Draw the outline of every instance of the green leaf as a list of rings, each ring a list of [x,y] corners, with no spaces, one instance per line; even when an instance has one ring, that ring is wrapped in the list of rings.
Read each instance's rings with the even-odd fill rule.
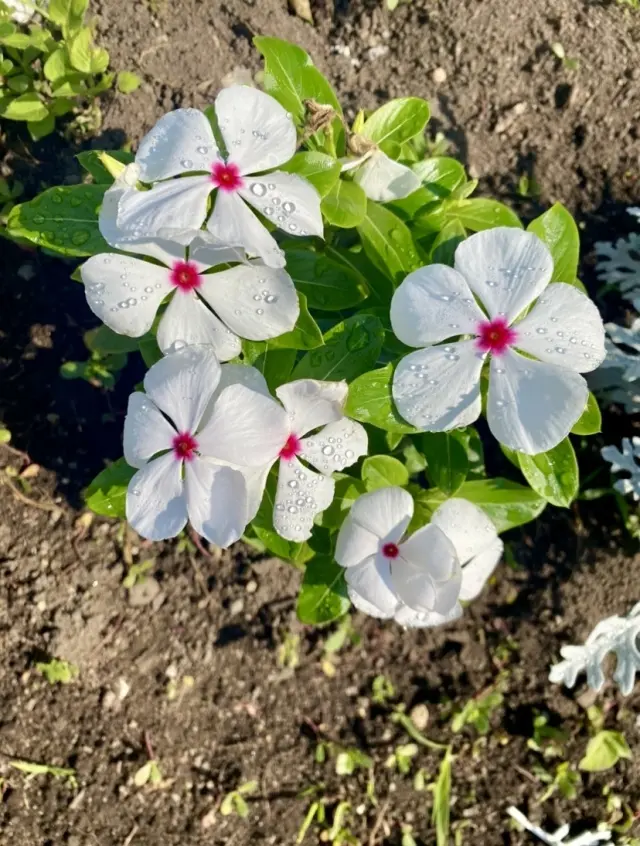
[[[37,141],[53,132],[55,128],[55,118],[53,114],[48,114],[46,118],[38,121],[28,121],[27,128],[32,139],[32,140]]]
[[[547,452],[532,456],[521,453],[516,453],[518,463],[521,470],[533,490],[539,494],[551,504],[561,507],[568,507],[577,495],[579,487],[579,470],[575,452],[567,437],[561,443]]]
[[[451,767],[454,757],[449,746],[446,751],[440,765],[437,781],[433,787],[432,823],[436,830],[436,846],[449,846],[450,842],[449,834],[450,828],[450,805],[451,783]]]
[[[367,491],[373,491],[384,487],[395,486],[405,486],[409,480],[409,475],[405,466],[398,460],[390,456],[379,455],[366,458],[363,463],[361,475]]]
[[[362,188],[354,182],[339,179],[323,199],[321,205],[321,210],[328,223],[341,228],[352,228],[358,226],[365,218],[367,210],[367,198]]]
[[[494,523],[498,532],[503,532],[509,529],[526,523],[536,518],[546,506],[546,501],[531,489],[506,479],[498,477],[479,481],[467,481],[457,490],[457,496],[468,500],[479,506],[490,518]]]
[[[10,100],[0,108],[0,117],[10,120],[23,121],[41,121],[47,118],[49,113],[47,108],[36,92],[28,92]]]
[[[405,224],[388,209],[372,201],[368,201],[365,218],[357,228],[367,255],[370,259],[383,273],[387,273],[397,282],[407,274],[421,266],[421,261],[409,230]]]
[[[453,267],[455,251],[457,247],[466,237],[466,233],[463,225],[457,220],[452,220],[445,224],[436,237],[431,249],[431,257],[433,263],[441,263]]]
[[[590,392],[586,407],[582,415],[571,430],[573,434],[584,436],[595,434],[601,432],[602,426],[602,415],[596,397]]]
[[[345,474],[334,473],[333,477],[335,481],[335,491],[333,501],[326,510],[322,512],[316,520],[316,524],[322,527],[331,529],[340,527],[348,511],[357,498],[367,491],[362,481]]]
[[[447,157],[433,157],[417,163],[411,168],[420,179],[424,188],[432,195],[430,199],[442,199],[448,196],[458,187],[465,182],[466,178],[464,168],[457,160]]]
[[[12,92],[20,94],[25,93],[31,86],[31,79],[25,74],[18,74],[7,79],[6,82],[8,87]]]
[[[277,387],[288,381],[295,362],[297,351],[294,349],[273,349],[269,347],[271,341],[265,341],[265,349],[253,362],[252,366],[261,372],[265,378],[270,392],[273,393]]]
[[[355,306],[367,297],[368,291],[360,275],[349,267],[321,253],[315,253],[308,250],[286,250],[286,270],[293,280],[297,289],[305,295],[309,306],[313,308],[330,311],[346,309]]]
[[[315,349],[323,344],[323,337],[320,329],[308,309],[306,296],[302,293],[298,292],[300,308],[300,313],[294,329],[289,332],[270,340],[270,347],[304,350]]]
[[[116,84],[119,91],[124,94],[128,94],[138,89],[142,83],[142,79],[137,74],[127,71],[121,71],[117,73]]]
[[[142,337],[137,339],[138,349],[147,368],[151,367],[163,357],[155,336],[152,332],[148,332]]]
[[[74,68],[84,74],[90,74],[92,70],[93,38],[90,27],[84,27],[73,37],[68,45],[69,60]]]
[[[140,338],[133,338],[126,336],[120,335],[105,325],[100,326],[88,331],[84,335],[84,340],[85,344],[90,351],[105,355],[127,353],[137,351],[139,346]]]
[[[354,273],[359,274],[362,284],[368,287],[369,293],[368,298],[371,304],[385,307],[388,311],[394,291],[394,287],[392,281],[372,264],[364,253],[331,246],[328,243],[325,247],[325,253],[331,257],[335,257],[350,268]]]
[[[315,187],[321,197],[325,197],[331,190],[339,179],[341,168],[340,162],[331,156],[318,152],[299,152],[291,160],[279,168],[283,171],[297,174],[305,179]]]
[[[380,320],[372,315],[360,314],[349,318],[333,327],[324,335],[324,346],[310,352],[302,358],[293,371],[292,379],[308,378],[334,381],[345,380],[350,381],[374,366],[381,351],[384,338],[384,331]]]
[[[397,412],[393,403],[391,390],[393,375],[393,364],[388,364],[383,368],[365,373],[354,380],[349,387],[349,392],[345,408],[345,412],[349,417],[387,431],[403,434],[415,433],[419,431],[403,420]]]
[[[82,26],[84,16],[88,6],[88,0],[50,0],[48,8],[48,13],[51,21],[59,27],[64,30],[66,36],[72,34]]]
[[[29,202],[18,205],[11,210],[7,222],[8,233],[15,238],[24,238],[39,246],[67,256],[84,257],[107,251],[109,247],[100,234],[98,226],[98,212],[106,189],[106,185],[73,185],[50,188]]]
[[[83,168],[92,176],[95,183],[98,184],[111,185],[114,181],[114,177],[107,169],[100,158],[107,155],[99,151],[91,150],[76,154],[76,157]],[[108,156],[125,165],[129,164],[134,161],[135,155],[128,151],[119,150],[109,152]]]
[[[327,556],[321,556],[313,559],[307,564],[297,604],[297,611],[298,617],[302,623],[313,625],[320,625],[329,623],[344,615],[348,611],[350,604],[347,593],[343,569],[331,558]]]
[[[94,478],[84,493],[85,503],[95,513],[102,516],[123,518],[127,515],[125,506],[127,487],[136,470],[128,465],[122,457],[106,468]]]
[[[310,57],[302,48],[281,39],[257,35],[253,40],[255,46],[265,59],[264,80],[264,89],[292,114],[298,124],[302,123],[306,114],[305,100],[311,99],[321,104],[330,105],[341,115],[341,107],[330,84],[314,65]]]
[[[427,474],[430,482],[449,496],[453,496],[460,488],[467,476],[469,468],[469,463],[465,447],[457,432],[426,433],[423,437],[421,443],[422,449],[427,461]]]
[[[531,222],[526,230],[536,235],[544,242],[551,252],[554,262],[552,282],[564,282],[570,284],[576,284],[580,245],[579,230],[571,214],[561,203],[555,203],[549,210]]]
[[[579,763],[579,769],[588,772],[601,772],[612,768],[622,759],[632,759],[632,754],[628,744],[622,732],[603,730],[592,737],[588,743],[585,755]]]
[[[430,115],[429,105],[426,101],[415,97],[408,97],[391,100],[373,112],[365,122],[360,134],[371,140],[385,152],[391,153],[394,147],[405,142],[424,131]]]
[[[448,220],[456,220],[466,228],[475,232],[500,226],[506,226],[522,228],[522,223],[516,214],[505,205],[495,200],[483,198],[476,198],[472,199],[452,200],[446,201],[446,216]]]
[[[108,69],[110,59],[108,51],[102,47],[94,47],[91,54],[91,73],[95,75],[104,73]]]

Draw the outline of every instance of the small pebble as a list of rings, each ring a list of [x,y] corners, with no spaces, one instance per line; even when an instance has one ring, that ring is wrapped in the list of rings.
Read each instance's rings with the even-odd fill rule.
[[[230,607],[230,613],[233,615],[238,615],[243,611],[244,607],[244,600],[240,598],[233,601]]]
[[[419,731],[424,731],[428,725],[429,719],[429,712],[427,706],[424,704],[418,704],[411,710],[410,715],[411,720]]]
[[[445,82],[447,78],[447,75],[445,69],[441,67],[437,67],[432,73],[432,79],[435,85],[439,85]]]
[[[148,605],[155,601],[160,593],[160,585],[153,577],[147,577],[142,581],[132,586],[129,591],[129,604],[134,607],[140,607]]]
[[[246,584],[246,588],[245,588],[247,593],[252,594],[256,592],[258,587],[258,585],[256,581],[252,579]]]

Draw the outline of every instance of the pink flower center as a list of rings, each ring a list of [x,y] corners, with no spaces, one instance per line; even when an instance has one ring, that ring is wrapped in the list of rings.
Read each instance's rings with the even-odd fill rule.
[[[172,446],[176,459],[182,461],[191,461],[195,456],[195,452],[198,447],[198,443],[191,433],[187,432],[183,432],[176,435],[173,439]]]
[[[382,546],[382,552],[383,556],[389,559],[394,559],[398,557],[399,553],[399,548],[397,544],[393,543],[387,543]]]
[[[196,265],[190,262],[182,261],[178,261],[174,263],[170,276],[170,280],[173,285],[185,292],[189,291],[200,286],[201,282],[201,278]]]
[[[299,438],[295,434],[291,434],[282,448],[279,454],[281,459],[290,460],[302,452],[302,445]]]
[[[243,186],[243,180],[240,174],[238,166],[232,163],[226,163],[222,161],[216,161],[212,166],[211,179],[215,187],[227,192],[234,192]]]
[[[480,323],[477,328],[477,345],[480,350],[484,352],[490,352],[495,355],[503,354],[517,339],[517,332],[510,327],[504,318],[499,317],[489,321]]]

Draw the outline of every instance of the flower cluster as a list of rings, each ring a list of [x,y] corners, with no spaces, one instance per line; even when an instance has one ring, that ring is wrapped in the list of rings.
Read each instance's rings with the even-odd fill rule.
[[[525,231],[514,212],[493,200],[469,198],[475,186],[454,159],[427,156],[424,134],[429,105],[415,96],[394,100],[369,115],[360,112],[349,128],[334,92],[303,51],[276,39],[258,37],[255,42],[265,57],[265,91],[235,84],[221,91],[209,110],[178,109],[164,116],[141,141],[135,157],[85,159],[98,184],[54,188],[33,202],[52,202],[61,233],[29,232],[26,225],[42,216],[13,209],[8,230],[53,249],[66,239],[69,254],[86,258],[80,272],[88,305],[105,325],[99,331],[113,349],[140,350],[149,366],[142,389],[131,396],[124,428],[124,459],[94,482],[98,506],[117,488],[131,526],[152,541],[173,537],[186,527],[223,547],[241,538],[306,567],[299,612],[304,622],[327,622],[345,612],[348,600],[368,614],[409,626],[434,626],[457,618],[490,578],[503,552],[498,532],[535,518],[548,502],[568,506],[578,490],[578,466],[568,435],[598,432],[600,415],[583,375],[596,369],[605,356],[604,326],[577,278],[578,231],[568,212],[557,204]],[[481,437],[472,425],[481,416],[529,487],[507,478],[487,479]],[[98,225],[90,235],[72,228],[93,215]]]

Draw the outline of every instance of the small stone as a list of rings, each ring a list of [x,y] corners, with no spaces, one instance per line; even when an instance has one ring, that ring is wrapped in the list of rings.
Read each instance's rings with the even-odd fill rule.
[[[148,605],[154,602],[160,593],[160,584],[152,577],[147,577],[142,581],[132,586],[129,591],[129,604],[133,607],[140,607]]]
[[[411,720],[419,731],[424,731],[427,727],[429,720],[429,712],[427,706],[424,704],[418,704],[411,710],[410,715]]]
[[[103,695],[101,701],[101,705],[102,709],[106,711],[111,710],[115,707],[117,700],[117,695],[111,690],[107,690]]]
[[[117,681],[115,687],[117,696],[120,701],[124,700],[130,692],[131,688],[128,682],[121,676]]]
[[[214,806],[206,815],[201,818],[200,824],[202,829],[206,830],[210,828],[215,824],[216,814],[216,809]]]
[[[390,48],[386,45],[377,45],[367,50],[366,57],[369,61],[375,61],[386,56],[389,52]]]
[[[246,585],[245,589],[247,593],[252,594],[256,592],[258,588],[258,585],[256,581],[252,579]]]
[[[438,66],[432,73],[432,80],[434,84],[439,85],[445,82],[447,78],[447,74],[444,68]]]
[[[239,614],[243,611],[244,607],[244,599],[240,598],[233,601],[230,607],[230,613],[235,616]]]

